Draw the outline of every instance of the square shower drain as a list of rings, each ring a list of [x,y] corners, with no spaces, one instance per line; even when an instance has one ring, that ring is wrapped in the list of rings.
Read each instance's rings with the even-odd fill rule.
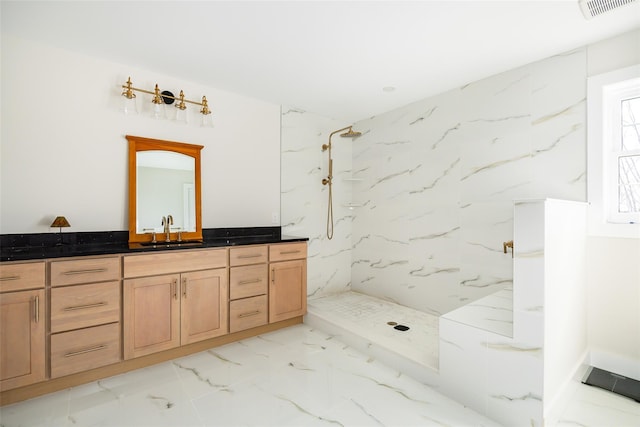
[[[585,384],[598,387],[632,399],[640,403],[640,381],[626,377],[593,367],[592,367],[587,372],[586,379],[582,382]]]

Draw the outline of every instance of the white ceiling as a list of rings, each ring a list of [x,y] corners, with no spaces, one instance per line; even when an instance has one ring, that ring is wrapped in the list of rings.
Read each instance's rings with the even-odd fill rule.
[[[473,81],[640,27],[640,1],[588,21],[584,18],[576,0],[428,1],[74,1],[13,2],[2,0],[2,31],[115,61],[152,70],[182,79],[351,122],[384,112]],[[390,86],[396,88],[392,93],[382,89]]]

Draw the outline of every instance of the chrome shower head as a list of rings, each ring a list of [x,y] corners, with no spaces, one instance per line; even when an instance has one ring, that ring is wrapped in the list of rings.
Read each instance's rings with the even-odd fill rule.
[[[352,138],[357,137],[362,135],[362,133],[357,131],[352,131],[354,130],[350,127],[349,127],[348,131],[339,135],[342,137],[348,137]]]

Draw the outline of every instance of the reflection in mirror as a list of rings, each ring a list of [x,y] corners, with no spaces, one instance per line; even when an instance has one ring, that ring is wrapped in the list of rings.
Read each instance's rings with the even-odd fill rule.
[[[159,233],[163,232],[161,220],[163,216],[171,215],[173,219],[173,229],[185,231],[195,232],[195,193],[195,158],[183,154],[166,151],[152,150],[137,153],[137,218],[136,229],[137,233],[143,233],[152,229]]]
[[[129,239],[130,243],[150,242],[155,231],[157,241],[166,242],[166,230],[163,219],[171,216],[170,227],[170,241],[177,241],[180,236],[184,240],[202,240],[200,173],[200,152],[203,146],[131,136],[127,136],[129,143]]]

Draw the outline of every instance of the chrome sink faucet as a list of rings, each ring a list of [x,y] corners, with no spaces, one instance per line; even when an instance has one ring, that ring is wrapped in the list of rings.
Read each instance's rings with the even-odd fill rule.
[[[173,225],[173,219],[171,215],[166,216],[168,217],[162,217],[162,225],[164,228],[164,232],[166,235],[166,242],[169,243],[170,241],[170,225]]]

